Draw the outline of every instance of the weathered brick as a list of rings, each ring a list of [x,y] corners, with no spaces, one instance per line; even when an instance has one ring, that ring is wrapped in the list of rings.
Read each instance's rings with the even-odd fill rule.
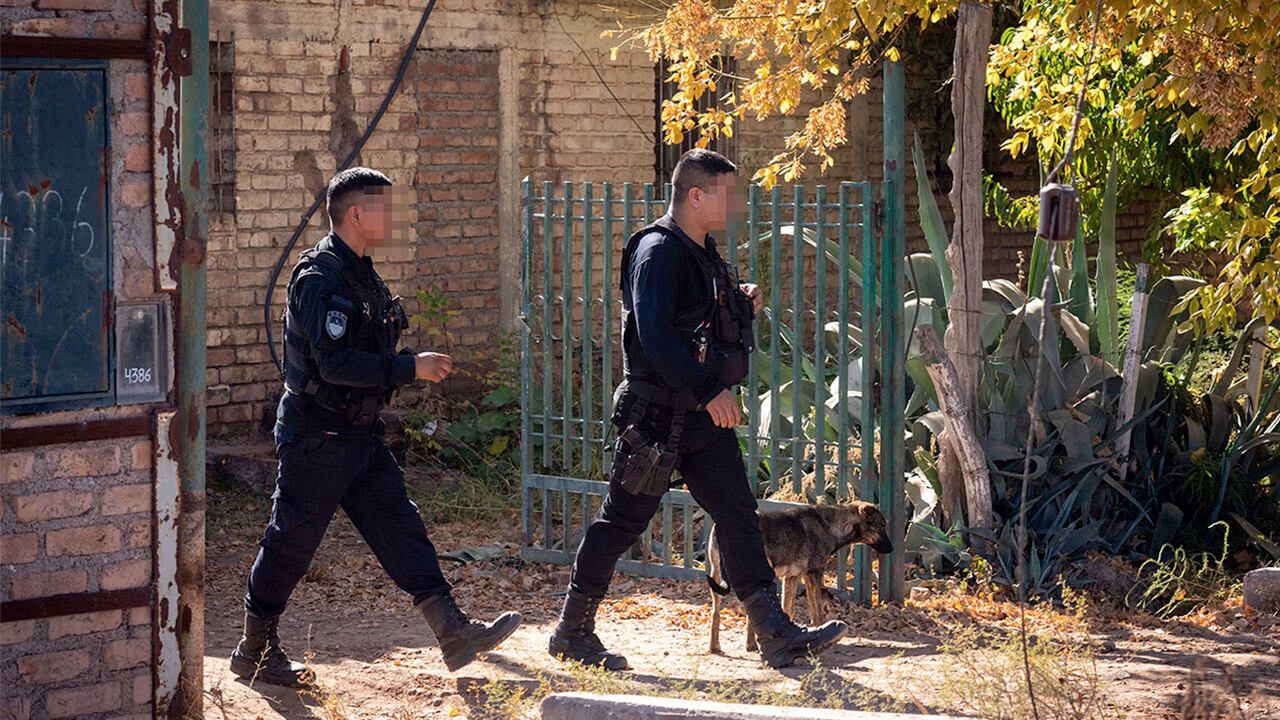
[[[28,599],[66,593],[86,592],[87,586],[87,575],[83,569],[69,569],[52,572],[21,574],[14,577],[12,585],[12,594],[14,599]]]
[[[57,683],[71,679],[81,674],[91,666],[91,659],[89,651],[85,649],[76,649],[66,651],[47,653],[36,655],[28,655],[19,659],[17,664],[19,672],[23,680],[39,684]]]
[[[119,22],[108,20],[99,20],[93,24],[93,37],[107,37],[125,39],[129,38],[136,39],[146,38],[147,24],[143,22]]]
[[[150,469],[153,462],[153,446],[152,442],[147,440],[137,442],[133,445],[130,452],[132,469],[139,470]]]
[[[106,665],[109,669],[118,670],[146,665],[150,660],[150,638],[138,638],[110,642],[103,648],[103,658]]]
[[[116,0],[36,0],[35,7],[40,10],[73,10],[96,11],[108,11],[113,9]]]
[[[151,546],[152,530],[152,521],[148,519],[131,522],[128,527],[128,547],[132,549],[137,549]]]
[[[111,487],[104,491],[99,506],[99,513],[104,516],[110,516],[149,511],[152,503],[152,489],[150,484],[134,484],[130,485]],[[148,450],[150,444],[143,444]]]
[[[128,73],[125,78],[125,87],[126,97],[130,100],[144,100],[148,99],[150,90],[150,81],[148,75],[144,72]]]
[[[84,20],[69,18],[32,18],[18,21],[13,24],[13,34],[20,35],[51,36],[67,36],[71,37],[84,36],[87,32],[88,26]]]
[[[120,129],[125,135],[136,136],[140,138],[146,137],[149,132],[150,126],[150,116],[144,112],[128,112],[119,115],[119,123]]]
[[[145,586],[149,582],[151,575],[151,563],[147,558],[108,565],[101,570],[100,577],[100,587],[104,590],[112,590]]]
[[[138,178],[122,181],[120,191],[122,200],[127,207],[138,208],[148,207],[152,186],[145,178]]]
[[[6,452],[0,455],[0,483],[15,483],[25,481],[31,477],[34,465],[35,454],[28,452]]]
[[[15,517],[21,524],[45,520],[83,515],[91,509],[93,504],[93,494],[88,492],[56,491],[22,496],[17,497],[14,501]]]
[[[48,620],[48,639],[53,640],[72,635],[80,635],[108,631],[120,626],[122,619],[122,613],[119,609],[90,613],[55,617]]]
[[[30,720],[32,705],[32,698],[28,697],[6,697],[4,700],[4,705],[0,707],[0,719],[5,720]],[[0,5],[2,5],[10,0],[0,0]]]
[[[36,558],[38,542],[38,533],[24,533],[22,534],[9,534],[0,536],[0,564],[18,565],[30,562]]]
[[[152,701],[152,679],[149,673],[147,674],[141,674],[135,677],[133,683],[133,703],[136,705],[143,705]]]
[[[151,148],[146,144],[140,142],[129,147],[125,154],[124,166],[126,171],[135,172],[148,172],[151,168]]]
[[[0,645],[8,645],[26,642],[33,637],[36,624],[36,620],[26,620],[24,621],[5,621],[0,624]]]
[[[47,712],[51,718],[70,718],[116,710],[121,707],[122,689],[118,682],[109,682],[84,687],[50,692],[46,699]]]
[[[45,551],[47,556],[52,557],[88,555],[115,551],[121,548],[122,535],[119,529],[113,525],[93,525],[48,532],[45,538]]]
[[[121,461],[117,447],[106,448],[80,448],[52,451],[46,457],[52,478],[104,476],[118,474],[121,469]]]
[[[133,608],[128,611],[128,624],[132,626],[145,625],[150,624],[152,620],[152,612],[150,608],[144,607]]]

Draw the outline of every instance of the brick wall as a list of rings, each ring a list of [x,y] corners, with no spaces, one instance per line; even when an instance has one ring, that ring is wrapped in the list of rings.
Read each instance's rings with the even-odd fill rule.
[[[57,595],[146,588],[152,582],[152,444],[146,439],[131,439],[5,451],[0,454],[0,600],[20,602]],[[152,610],[148,607],[0,623],[0,718],[144,718],[152,715]],[[114,292],[116,301],[156,298],[151,161],[150,78],[146,61],[117,59],[108,62],[110,154],[107,158]],[[0,0],[0,34],[141,40],[146,36],[147,0]],[[0,417],[1,434],[16,426],[110,418],[144,411],[144,407],[55,412],[20,418]]]
[[[499,132],[499,53],[494,50],[430,50],[418,54],[417,179],[419,200],[414,282],[420,287],[432,287],[444,292],[458,315],[449,321],[448,330],[462,349],[478,348],[500,330],[498,194],[497,179]]]
[[[0,486],[3,490],[3,506],[0,513],[0,597],[17,601],[66,594],[148,587],[152,577],[152,527],[151,442],[147,440],[114,440],[72,445],[60,445],[0,453]],[[5,662],[0,667],[0,702],[6,718],[44,718],[149,715],[151,699],[151,609],[144,607],[0,624]]]

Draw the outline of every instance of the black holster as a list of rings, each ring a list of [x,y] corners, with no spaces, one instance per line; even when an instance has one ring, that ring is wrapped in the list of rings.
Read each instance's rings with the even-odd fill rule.
[[[644,433],[641,427],[649,399],[640,392],[615,444],[615,454],[611,480],[617,481],[626,491],[634,495],[663,496],[671,486],[671,479],[678,461],[680,442],[686,419],[686,410],[674,408],[670,432],[665,441],[655,442]]]

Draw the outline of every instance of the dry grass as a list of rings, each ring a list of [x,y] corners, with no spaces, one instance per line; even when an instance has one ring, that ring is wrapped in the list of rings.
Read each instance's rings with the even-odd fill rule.
[[[1106,701],[1109,692],[1098,674],[1093,649],[1086,643],[1033,634],[1028,638],[1027,659],[1036,708],[1028,692],[1021,641],[1015,633],[989,633],[966,628],[951,636],[940,648],[945,657],[936,693],[943,705],[965,713],[992,720],[1018,720],[1035,717],[1045,720],[1107,719],[1120,717]]]
[[[1254,716],[1246,708],[1229,667],[1225,667],[1215,671],[1208,671],[1202,667],[1196,667],[1191,672],[1187,688],[1180,705],[1180,719],[1185,720],[1252,720]]]
[[[683,678],[666,677],[641,681],[628,674],[611,673],[595,668],[570,664],[566,673],[555,675],[539,673],[534,681],[493,680],[477,689],[478,711],[473,717],[483,720],[537,720],[539,703],[550,694],[558,692],[586,692],[598,694],[624,694],[754,705],[840,709],[855,708],[874,711],[899,712],[907,709],[901,702],[869,689],[854,685],[815,661],[812,669],[799,678],[799,688],[785,690],[762,686],[749,680],[707,680],[694,676]],[[917,710],[926,711],[921,705]]]

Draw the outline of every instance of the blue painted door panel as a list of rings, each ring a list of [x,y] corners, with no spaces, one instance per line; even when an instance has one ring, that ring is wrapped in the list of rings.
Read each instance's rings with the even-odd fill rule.
[[[0,322],[0,401],[9,406],[109,397],[111,390],[111,253],[108,222],[106,67],[24,67],[7,64],[0,71]]]

